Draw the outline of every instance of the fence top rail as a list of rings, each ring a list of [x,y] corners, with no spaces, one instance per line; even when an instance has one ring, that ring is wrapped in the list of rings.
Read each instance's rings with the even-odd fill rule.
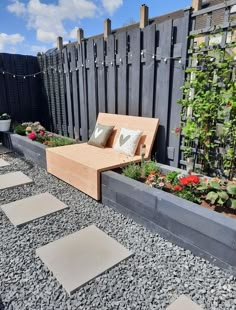
[[[231,6],[236,5],[236,0],[230,0],[226,1],[222,3],[215,5],[211,6],[207,8],[202,9],[193,13],[192,12],[192,17],[194,17],[205,14],[218,10],[223,8],[227,8]]]

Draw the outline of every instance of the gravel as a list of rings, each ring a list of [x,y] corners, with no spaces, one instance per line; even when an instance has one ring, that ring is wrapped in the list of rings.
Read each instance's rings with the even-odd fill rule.
[[[157,234],[153,234],[140,225],[118,213],[112,209],[97,202],[74,188],[50,175],[44,170],[23,158],[13,154],[1,156],[12,164],[0,169],[0,174],[20,170],[26,174],[34,180],[33,184],[6,190],[0,191],[0,204],[6,203],[48,191],[70,207],[66,210],[42,219],[36,220],[18,229],[11,224],[4,214],[0,210],[0,309],[18,310],[83,309],[105,310],[110,309],[140,309],[145,310],[164,309],[181,294],[187,295],[204,309],[236,309],[236,278],[214,266],[203,259],[195,256],[189,251],[183,249],[163,239]],[[38,247],[77,231],[92,224],[94,224],[129,249],[135,253],[135,255],[89,283],[75,293],[69,296],[53,276],[36,256],[35,251]]]

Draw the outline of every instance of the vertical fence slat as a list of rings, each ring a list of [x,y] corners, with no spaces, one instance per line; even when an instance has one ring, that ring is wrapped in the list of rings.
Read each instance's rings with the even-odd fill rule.
[[[79,108],[79,104],[78,85],[78,78],[77,61],[77,57],[78,55],[76,47],[73,45],[72,45],[69,50],[71,62],[70,65],[70,67],[72,71],[72,94],[73,100],[74,120],[74,131],[75,139],[80,139],[80,123]]]
[[[58,71],[58,56],[59,50],[52,55],[52,64],[55,69],[54,74],[54,78],[53,82],[55,98],[56,106],[57,124],[57,132],[60,134],[62,134],[62,125],[61,114],[60,95],[60,91],[59,74],[60,74]]]
[[[77,63],[79,74],[78,72],[79,82],[79,98],[80,106],[81,126],[81,137],[82,141],[87,141],[88,137],[88,118],[87,99],[86,82],[86,78],[85,49],[85,42],[83,41],[78,47],[78,63]]]
[[[153,115],[154,90],[154,72],[155,60],[153,56],[155,53],[155,33],[156,27],[155,25],[151,25],[146,27],[143,29],[143,48],[144,52],[141,60],[143,61],[143,68],[142,91],[142,98],[141,115],[147,117],[152,117]]]
[[[64,48],[62,51],[64,58],[64,70],[66,85],[66,90],[67,108],[67,114],[68,126],[68,130],[69,136],[73,138],[74,137],[74,133],[73,126],[74,128],[73,121],[73,111],[71,93],[71,76],[68,57],[69,57],[67,48]]]
[[[89,136],[91,135],[93,130],[94,130],[95,125],[97,116],[97,102],[96,89],[97,85],[95,77],[95,60],[94,45],[94,41],[91,39],[87,41],[87,51],[86,68],[88,68],[87,73],[87,79],[88,99],[89,104],[88,106],[89,126]]]
[[[129,61],[127,62],[130,64],[129,73],[130,82],[129,83],[130,87],[129,88],[129,96],[128,113],[129,115],[138,116],[140,113],[140,59],[141,37],[141,33],[139,28],[133,30],[128,33],[130,40],[130,51],[128,57]]]
[[[65,81],[64,66],[63,55],[61,50],[59,50],[58,53],[58,65],[59,81],[59,85],[60,93],[59,91],[60,101],[61,116],[62,122],[62,130],[64,135],[67,136],[68,134],[67,119],[66,100],[66,92]]]
[[[181,114],[181,110],[182,108],[180,104],[177,104],[177,101],[182,98],[182,93],[181,86],[183,85],[185,77],[185,73],[184,69],[187,62],[186,58],[187,56],[187,45],[186,43],[188,35],[190,18],[190,11],[186,10],[184,14],[184,19],[178,21],[174,21],[174,26],[177,27],[177,43],[181,43],[181,49],[180,53],[181,59],[181,64],[179,63],[179,59],[174,60],[172,68],[173,78],[171,98],[170,102],[171,102],[170,108],[169,123],[169,134],[168,149],[172,154],[172,158],[168,158],[167,163],[172,166],[177,167],[179,163],[180,157],[180,135],[173,134],[174,129],[180,126]]]
[[[170,73],[172,49],[172,38],[173,30],[172,26],[173,20],[169,20],[165,22],[156,26],[159,33],[159,47],[162,58],[158,65],[158,72],[156,80],[156,93],[155,112],[154,116],[160,119],[160,125],[158,130],[157,139],[158,143],[157,152],[157,160],[162,163],[166,162],[167,147],[168,125],[169,101],[169,94],[171,90],[172,86],[171,78]]]
[[[0,74],[0,88],[1,100],[0,109],[0,113],[3,113],[8,111],[8,101],[6,85],[5,76],[1,73]],[[0,54],[0,72],[2,72],[3,69],[4,71],[4,55],[2,54]]]
[[[106,90],[105,81],[106,83],[105,76],[105,67],[104,62],[105,60],[104,55],[105,47],[104,40],[103,38],[99,38],[96,42],[97,46],[97,80],[98,86],[97,84],[98,90],[98,111],[101,112],[106,112]]]
[[[117,64],[117,82],[116,80],[117,86],[117,113],[119,114],[126,115],[127,113],[127,90],[128,86],[127,71],[127,33],[125,32],[121,32],[116,35],[117,45],[116,66]]]
[[[106,58],[107,76],[107,112],[109,113],[113,113],[113,115],[116,111],[116,76],[115,55],[115,39],[114,35],[109,35],[107,41],[107,54]]]
[[[46,74],[48,75],[49,83],[49,87],[50,85],[49,91],[51,100],[51,104],[52,122],[52,127],[54,132],[58,131],[57,130],[56,110],[56,104],[54,91],[53,82],[54,78],[53,73],[53,69],[50,67],[52,66],[51,59],[51,55],[47,57],[46,58]]]

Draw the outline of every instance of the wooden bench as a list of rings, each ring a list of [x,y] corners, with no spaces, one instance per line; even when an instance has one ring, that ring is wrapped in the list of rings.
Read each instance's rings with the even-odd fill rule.
[[[106,147],[104,149],[92,146],[85,143],[46,149],[47,171],[62,180],[77,188],[97,200],[100,200],[100,180],[101,172],[125,166],[132,162],[140,162],[141,160],[140,150],[142,143],[146,145],[145,159],[149,159],[159,123],[159,119],[146,118],[102,113],[99,113],[97,120],[98,123],[105,125],[113,125],[115,127]],[[132,157],[114,151],[112,147],[115,142],[121,127],[136,130],[142,130],[143,132],[136,154]]]

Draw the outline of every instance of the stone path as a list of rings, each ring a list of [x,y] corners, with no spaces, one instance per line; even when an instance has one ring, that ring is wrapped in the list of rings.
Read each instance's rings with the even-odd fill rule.
[[[30,178],[23,173],[19,171],[14,172],[9,173],[1,175],[0,176],[0,190],[16,187],[16,186],[29,184],[33,182]]]
[[[23,226],[20,231],[10,227],[6,218],[0,214],[2,222],[2,239],[0,243],[6,256],[5,262],[0,261],[0,269],[3,270],[4,276],[0,293],[5,305],[8,299],[10,309],[28,309],[53,309],[54,305],[59,309],[67,309],[67,304],[74,309],[99,309],[101,304],[107,309],[124,309],[129,305],[131,309],[140,309],[197,310],[202,309],[187,297],[180,294],[186,293],[201,304],[196,296],[203,291],[202,285],[206,282],[206,286],[216,287],[217,283],[223,279],[223,272],[203,260],[168,242],[157,236],[153,236],[143,228],[106,207],[99,204],[78,191],[49,175],[42,169],[33,166],[30,173],[27,169],[27,163],[22,162],[22,166],[15,160],[17,164],[13,169],[6,167],[5,171],[9,177],[9,171],[17,169],[25,171],[35,182],[27,188],[20,186],[13,190],[3,191],[5,204],[2,209],[14,224],[13,218],[20,216],[20,208],[26,212],[23,219],[15,225],[19,225],[35,219],[39,221]],[[39,220],[43,216],[49,215],[47,207],[47,198],[51,201],[52,213],[58,206],[57,202],[62,204],[60,210],[65,210]],[[35,207],[29,219],[29,205],[33,206],[34,199],[43,195],[44,199],[38,201],[38,206],[44,214],[38,214],[39,209]],[[65,293],[50,272],[54,275],[69,293],[84,285],[81,289],[70,297]],[[47,197],[39,192],[47,190],[57,195],[57,199],[51,195]],[[128,248],[132,248],[135,255],[130,257],[131,253],[116,240],[121,241]],[[205,301],[206,309],[217,309],[210,306],[209,297]],[[190,276],[193,287],[189,292],[187,283]],[[112,269],[93,281],[89,281],[111,268]],[[197,280],[201,273],[204,279],[202,283]],[[14,286],[18,297],[14,299]],[[11,202],[13,197],[18,197],[16,202]],[[128,295],[118,295],[121,291]],[[151,294],[155,294],[155,299],[151,299]],[[41,259],[46,267],[42,268]],[[183,290],[182,276],[185,284]],[[32,196],[32,192],[39,195]],[[19,251],[19,244],[23,251]],[[222,300],[222,307],[226,302]],[[36,253],[40,259],[35,258]],[[50,292],[50,298],[46,297]],[[167,307],[171,300],[172,304]],[[96,228],[93,223],[101,229]],[[17,210],[15,215],[13,210]],[[29,294],[29,299],[25,294]]]

